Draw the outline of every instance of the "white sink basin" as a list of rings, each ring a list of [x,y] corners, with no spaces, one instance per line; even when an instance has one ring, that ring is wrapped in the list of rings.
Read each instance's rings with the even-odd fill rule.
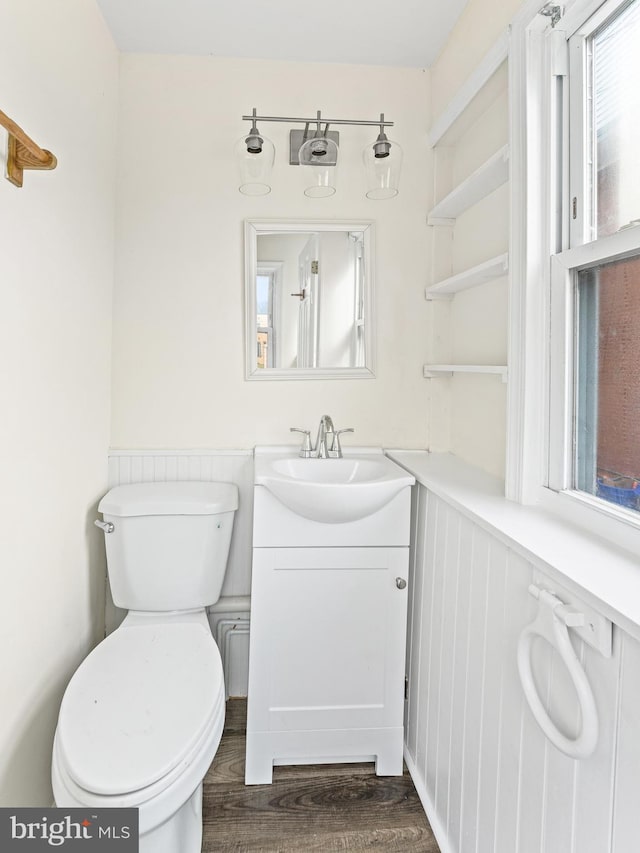
[[[263,486],[293,512],[311,520],[327,523],[341,523],[359,520],[373,514],[387,504],[404,488],[413,484],[414,478],[380,452],[362,453],[348,453],[341,459],[301,459],[296,452],[257,451],[255,458],[255,484]]]

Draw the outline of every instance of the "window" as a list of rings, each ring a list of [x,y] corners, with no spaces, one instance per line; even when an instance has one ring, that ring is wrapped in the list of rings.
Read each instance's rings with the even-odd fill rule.
[[[610,511],[611,504],[640,519],[640,159],[640,49],[640,0],[623,3],[609,0],[568,38],[568,86],[560,80],[556,106],[557,133],[564,155],[558,154],[557,209],[565,212],[556,231],[560,251],[553,255],[551,269],[549,382],[550,400],[548,485],[556,491],[595,498],[595,506]],[[561,177],[568,172],[568,183]]]
[[[640,548],[640,159],[640,0],[567,0],[559,20],[549,21],[549,9],[526,3],[512,22],[510,48],[511,162],[511,204],[512,214],[509,379],[509,431],[506,496],[525,503],[539,503],[561,516],[632,550]]]
[[[628,260],[611,261],[581,270],[577,275],[576,292],[576,309],[577,325],[576,348],[575,484],[577,489],[630,509],[640,511],[640,258],[636,257]]]
[[[636,84],[640,73],[640,4],[638,0],[622,3],[609,0],[570,39],[569,126],[571,194],[571,244],[575,245],[612,234],[640,219],[640,161],[637,155],[637,145],[640,138],[640,87]]]
[[[277,296],[279,281],[281,276],[282,262],[263,262],[258,267],[256,273],[256,322],[257,356],[256,366],[260,369],[274,366],[274,358],[276,350],[276,322],[278,301]]]

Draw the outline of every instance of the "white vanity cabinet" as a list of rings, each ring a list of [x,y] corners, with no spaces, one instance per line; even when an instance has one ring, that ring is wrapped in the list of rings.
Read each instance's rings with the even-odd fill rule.
[[[343,524],[325,524],[298,517],[261,486],[255,486],[255,497],[246,770],[246,784],[271,783],[273,765],[359,761],[375,761],[377,775],[401,775],[403,767],[403,726],[410,501],[410,486],[403,488],[385,507],[364,519]]]

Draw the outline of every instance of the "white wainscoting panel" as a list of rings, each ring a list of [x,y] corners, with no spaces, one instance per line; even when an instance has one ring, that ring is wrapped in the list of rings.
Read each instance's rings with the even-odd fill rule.
[[[409,683],[405,722],[405,755],[443,853],[637,853],[640,846],[640,644],[614,625],[612,657],[606,658],[574,636],[574,645],[594,691],[600,722],[599,742],[592,756],[578,762],[561,753],[546,740],[524,700],[517,671],[516,650],[519,633],[536,615],[538,604],[527,592],[536,570],[526,559],[452,505],[420,484],[416,486],[412,509],[412,536],[407,667]],[[534,675],[552,718],[570,736],[577,734],[581,716],[571,681],[557,654],[543,642],[534,643]]]

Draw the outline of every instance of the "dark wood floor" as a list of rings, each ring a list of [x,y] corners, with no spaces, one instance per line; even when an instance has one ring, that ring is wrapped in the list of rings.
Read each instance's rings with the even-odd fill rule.
[[[237,853],[327,853],[373,849],[395,853],[440,853],[408,772],[401,777],[375,777],[372,764],[308,765],[274,768],[273,785],[244,786],[244,771],[246,700],[233,699],[228,702],[225,730],[217,755],[204,781],[204,830],[203,853],[226,851]]]

